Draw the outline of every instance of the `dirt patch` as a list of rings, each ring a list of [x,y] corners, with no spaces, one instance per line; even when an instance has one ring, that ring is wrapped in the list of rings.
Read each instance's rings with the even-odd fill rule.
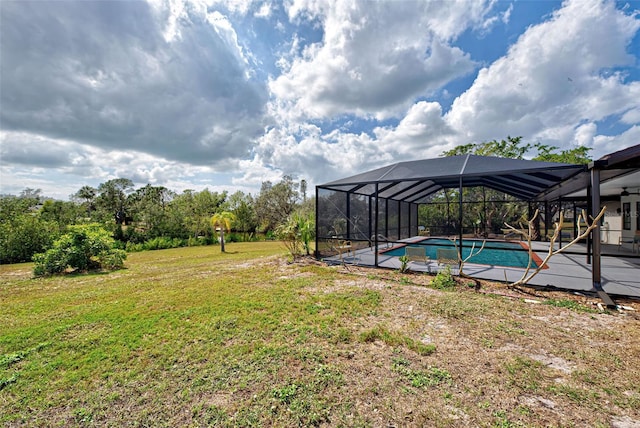
[[[309,292],[347,292],[351,289],[367,289],[378,292],[382,297],[380,310],[360,320],[356,328],[359,333],[383,324],[389,330],[401,332],[422,343],[436,345],[434,355],[423,356],[376,341],[372,344],[352,344],[347,352],[350,358],[338,360],[347,384],[342,391],[354,397],[357,413],[367,415],[373,426],[478,426],[490,424],[508,426],[608,425],[633,428],[640,417],[637,383],[640,373],[634,362],[640,349],[632,337],[640,338],[640,324],[631,314],[632,310],[598,312],[597,298],[562,292],[527,289],[510,289],[504,284],[481,280],[479,287],[470,287],[465,279],[451,292],[428,287],[433,277],[425,274],[401,274],[395,271],[349,266],[329,267],[345,276],[326,285],[305,289]],[[416,380],[405,374],[427,373],[435,368],[451,375],[447,381],[427,388],[415,388]],[[569,307],[555,306],[557,301],[571,301],[583,306]],[[638,311],[638,302],[630,301],[623,304]],[[602,402],[607,402],[607,413],[599,414]],[[397,370],[399,361],[407,365]]]

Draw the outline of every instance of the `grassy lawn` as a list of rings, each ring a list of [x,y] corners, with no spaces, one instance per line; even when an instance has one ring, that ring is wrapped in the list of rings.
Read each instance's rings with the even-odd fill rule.
[[[315,262],[289,264],[281,243],[230,243],[224,255],[217,247],[200,247],[129,254],[124,271],[32,279],[30,264],[0,266],[0,424],[7,426],[473,426],[483,427],[632,426],[640,423],[640,321],[634,316],[599,312],[574,301],[558,299],[536,304],[517,298],[477,292],[463,285],[450,292],[425,286],[426,275],[402,275],[388,271],[327,267]]]

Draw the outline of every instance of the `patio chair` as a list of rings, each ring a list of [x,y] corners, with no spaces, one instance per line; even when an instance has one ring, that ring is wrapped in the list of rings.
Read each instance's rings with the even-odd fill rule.
[[[339,240],[337,245],[336,246],[336,250],[338,251],[339,257],[341,262],[344,263],[344,256],[342,255],[346,254],[347,256],[351,255],[351,257],[355,258],[355,253],[353,249],[352,242],[348,240]]]
[[[423,262],[427,267],[429,272],[431,272],[430,265],[429,266],[430,258],[426,252],[426,248],[424,247],[407,246],[405,249],[405,255],[409,261],[418,262]]]
[[[456,249],[446,248],[437,248],[436,251],[437,258],[437,262],[438,266],[449,266],[454,268],[458,268],[459,266],[458,253]]]
[[[623,244],[632,244],[632,252],[634,253],[640,250],[640,231],[637,231],[634,237],[630,238],[624,238],[620,235],[618,242],[618,250],[619,252]]]

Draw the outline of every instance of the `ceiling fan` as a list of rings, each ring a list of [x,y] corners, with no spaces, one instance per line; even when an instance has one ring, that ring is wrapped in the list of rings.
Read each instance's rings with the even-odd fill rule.
[[[640,194],[640,190],[634,193],[629,193],[631,192],[627,191],[627,187],[622,187],[623,190],[622,191],[620,194],[621,197],[625,197],[630,195],[633,194]]]

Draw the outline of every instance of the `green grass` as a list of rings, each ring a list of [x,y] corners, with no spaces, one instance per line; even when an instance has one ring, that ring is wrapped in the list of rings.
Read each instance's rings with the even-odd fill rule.
[[[374,328],[361,333],[359,339],[363,342],[374,342],[379,340],[390,346],[405,346],[409,349],[423,356],[428,355],[434,352],[437,348],[432,344],[424,344],[400,333],[396,331],[389,331],[386,327],[378,325]]]
[[[561,307],[566,308],[579,312],[595,313],[598,312],[596,309],[588,307],[573,300],[567,299],[548,299],[544,301],[545,304],[557,307]]]
[[[384,279],[380,272],[360,275],[317,264],[289,263],[285,248],[278,242],[230,243],[224,255],[217,246],[184,248],[130,254],[124,270],[103,274],[83,274],[33,279],[30,264],[0,265],[0,425],[51,426],[403,426],[448,426],[463,422],[470,426],[571,426],[572,421],[606,425],[616,412],[638,419],[638,370],[632,356],[637,355],[640,332],[637,323],[606,325],[614,316],[573,311],[571,319],[590,325],[577,340],[573,328],[557,328],[541,319],[563,318],[567,305],[532,305],[463,289],[445,292]],[[578,367],[574,373],[565,375],[532,360],[529,351],[563,357]],[[522,394],[535,394],[557,403],[554,411],[520,402]],[[605,400],[612,404],[594,416],[594,410]],[[615,389],[608,381],[616,378]]]
[[[341,376],[340,369],[327,363],[323,345],[351,343],[355,332],[348,321],[375,312],[380,303],[380,294],[364,289],[355,292],[305,293],[305,287],[318,287],[336,277],[335,271],[301,267],[281,272],[281,258],[268,258],[285,254],[280,243],[230,244],[227,253],[222,255],[217,247],[201,247],[130,254],[126,269],[111,273],[32,279],[27,265],[3,267],[0,297],[4,303],[0,319],[0,386],[1,392],[0,423],[16,423],[61,425],[125,421],[133,416],[138,424],[175,426],[186,422],[243,425],[274,423],[316,424],[325,421],[334,404],[325,400],[325,390],[339,387]],[[227,396],[223,404],[207,405],[207,396]],[[265,414],[263,408],[273,409]]]

